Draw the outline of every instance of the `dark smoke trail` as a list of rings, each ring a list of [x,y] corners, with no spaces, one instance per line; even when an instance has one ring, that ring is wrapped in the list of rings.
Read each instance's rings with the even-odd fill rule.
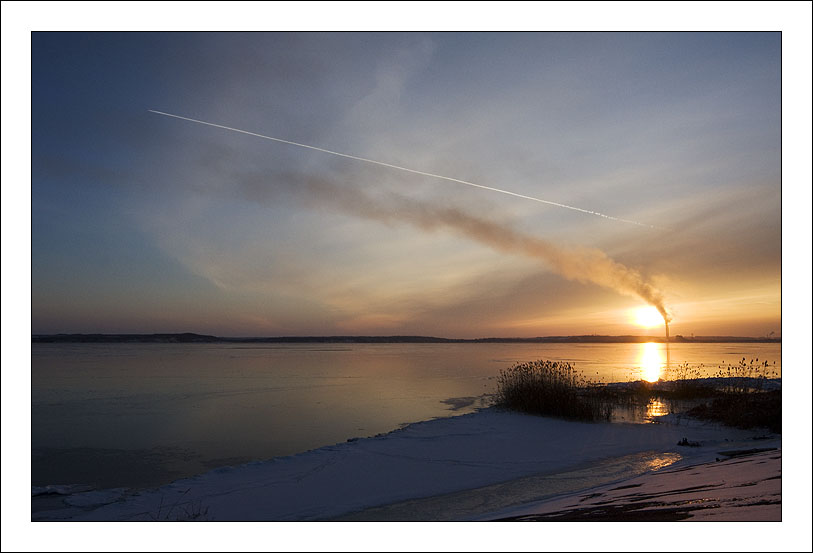
[[[531,236],[495,222],[469,214],[455,208],[438,207],[395,194],[390,194],[387,201],[372,197],[358,189],[347,187],[339,187],[324,181],[311,179],[297,186],[297,190],[305,193],[306,201],[313,205],[339,209],[344,212],[368,219],[389,223],[395,222],[409,224],[426,231],[446,229],[499,251],[519,254],[546,262],[553,271],[569,280],[596,284],[626,295],[640,298],[658,309],[667,324],[671,319],[665,307],[663,294],[645,279],[639,272],[613,260],[597,248],[563,248],[543,239]]]

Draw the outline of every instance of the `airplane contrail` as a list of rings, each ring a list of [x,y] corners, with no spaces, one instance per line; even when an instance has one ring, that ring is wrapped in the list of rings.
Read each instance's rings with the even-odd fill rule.
[[[619,222],[655,229],[665,229],[648,224],[612,216],[595,211],[568,205],[489,186],[441,175],[408,168],[383,162],[295,142],[209,122],[164,112],[148,109],[149,112],[201,124],[274,141],[317,151],[337,156],[373,164],[411,173],[458,183],[505,194],[596,216]]]

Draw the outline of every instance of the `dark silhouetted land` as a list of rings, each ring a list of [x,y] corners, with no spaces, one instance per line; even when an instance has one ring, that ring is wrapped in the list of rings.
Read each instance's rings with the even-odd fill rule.
[[[447,338],[418,336],[293,336],[271,337],[222,337],[190,333],[171,334],[32,334],[32,343],[630,343],[665,342],[664,336],[639,336],[633,335],[611,336],[601,335],[551,336],[526,338],[512,337],[494,337],[470,339]],[[681,335],[677,335],[670,338],[670,343],[781,343],[781,337],[692,336],[688,338]]]

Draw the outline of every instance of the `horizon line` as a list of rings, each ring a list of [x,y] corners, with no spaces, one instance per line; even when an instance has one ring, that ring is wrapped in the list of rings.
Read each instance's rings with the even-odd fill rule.
[[[183,338],[227,341],[250,340],[256,341],[267,340],[279,341],[314,340],[413,340],[456,342],[557,340],[574,339],[616,339],[625,338],[639,340],[649,339],[663,342],[667,341],[663,335],[633,334],[575,334],[524,336],[482,336],[474,338],[454,338],[438,336],[407,334],[363,334],[285,335],[267,336],[257,335],[223,336],[190,332],[148,332],[137,333],[121,332],[107,333],[103,332],[77,333],[59,332],[61,333],[31,333],[32,339],[43,338],[114,338],[118,337],[137,338]],[[704,339],[731,339],[757,341],[781,341],[781,335],[767,336],[743,336],[720,334],[690,335],[675,334],[670,337],[669,342],[678,340],[693,341]]]

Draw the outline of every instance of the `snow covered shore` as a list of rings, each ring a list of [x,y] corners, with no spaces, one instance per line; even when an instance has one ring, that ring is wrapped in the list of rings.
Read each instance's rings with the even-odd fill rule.
[[[490,515],[489,520],[542,521],[663,521],[681,520],[778,522],[782,520],[781,449],[768,447],[723,452],[714,462],[671,468],[649,473],[618,483],[602,486],[535,504],[526,505]]]
[[[465,493],[477,495],[478,488],[491,487],[493,500],[477,503],[439,519],[476,520],[498,511],[509,517],[505,510],[553,495],[570,493],[670,467],[679,467],[715,460],[721,450],[781,447],[780,436],[765,437],[763,432],[740,430],[683,420],[656,424],[580,423],[512,413],[490,408],[471,414],[417,423],[384,435],[350,441],[296,455],[233,467],[224,467],[152,490],[96,490],[71,494],[32,515],[33,520],[91,521],[166,520],[261,521],[328,520],[356,515],[356,520],[365,520],[364,512],[401,502]],[[432,510],[414,511],[412,520],[437,520]],[[532,493],[511,494],[511,481]],[[577,482],[576,488],[556,487],[564,482]],[[580,473],[582,480],[557,476]],[[685,438],[695,447],[676,445]],[[530,488],[524,479],[533,479],[537,488]],[[391,520],[408,520],[397,512]]]

